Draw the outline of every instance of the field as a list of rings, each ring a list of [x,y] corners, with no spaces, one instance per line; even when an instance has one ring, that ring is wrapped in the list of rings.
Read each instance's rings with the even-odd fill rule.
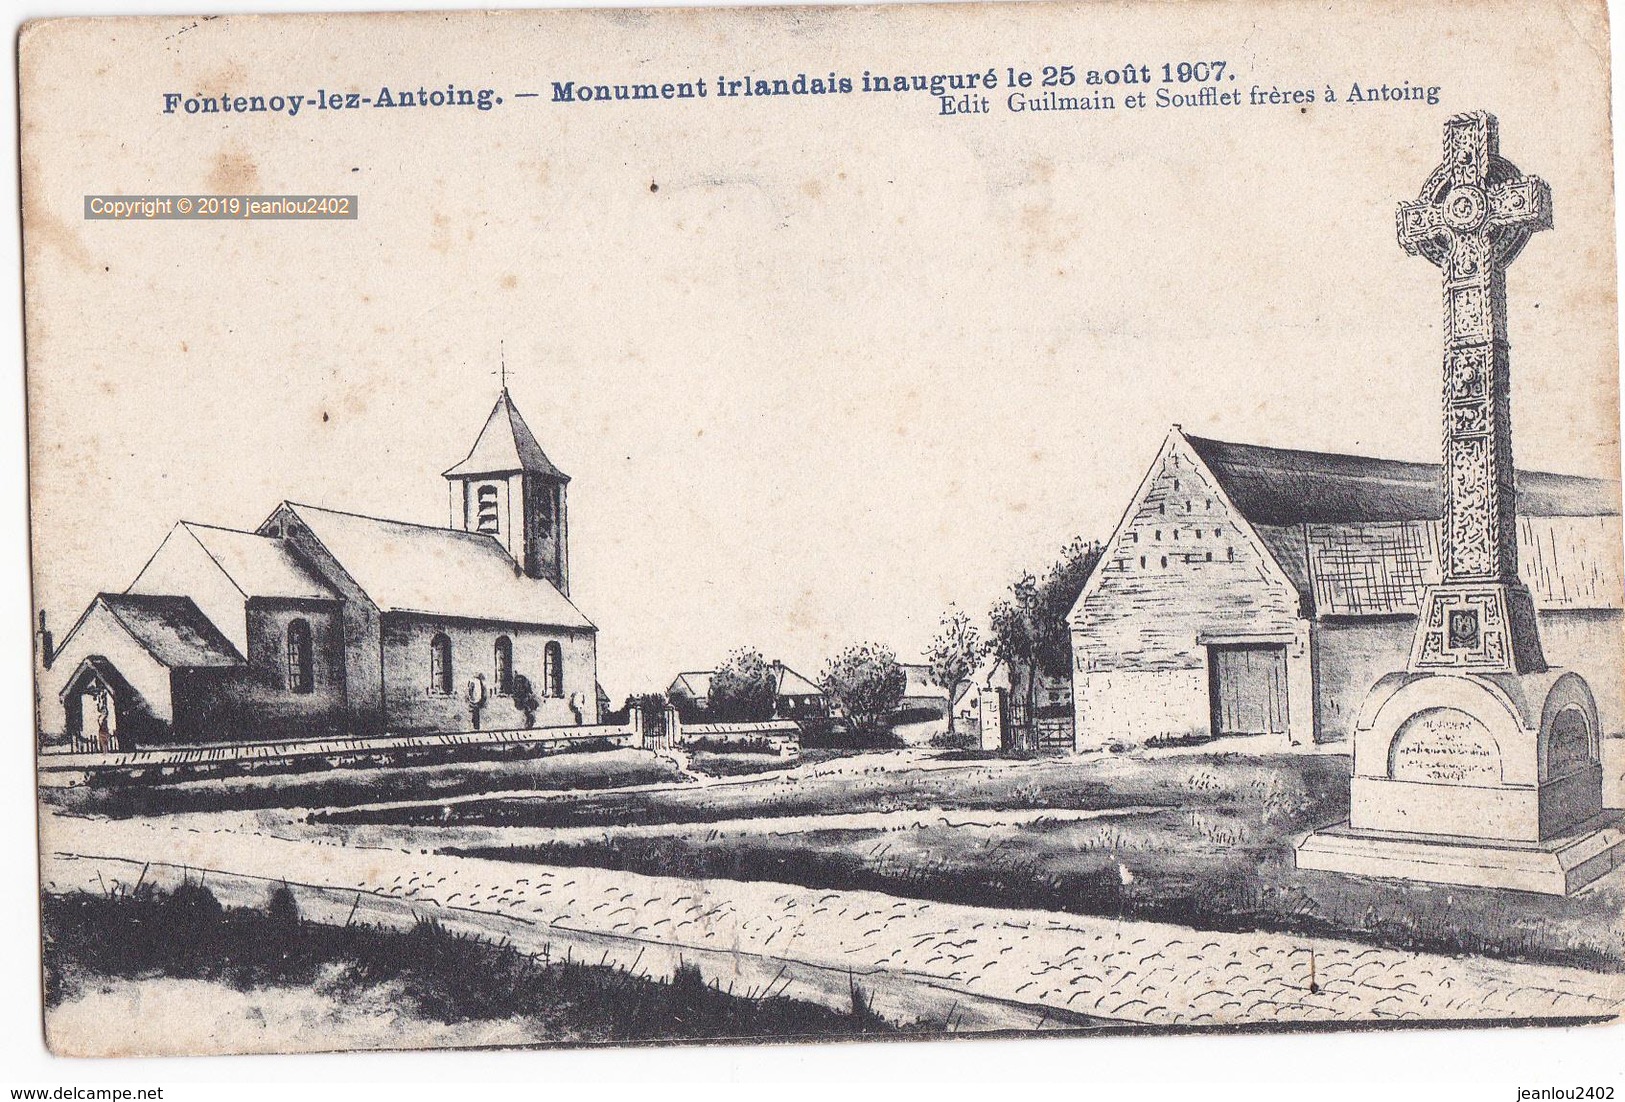
[[[861,1011],[906,1028],[964,1030],[1436,1020],[1597,1020],[1625,1010],[1625,874],[1616,873],[1568,899],[1297,872],[1291,847],[1305,831],[1347,815],[1347,758],[1329,753],[1245,755],[1222,745],[1022,761],[924,749],[808,756],[768,772],[733,772],[739,754],[693,754],[679,778],[671,761],[632,751],[548,760],[545,775],[520,762],[493,764],[484,777],[435,773],[393,791],[419,797],[381,801],[378,785],[335,773],[223,787],[184,810],[168,784],[143,797],[170,814],[107,816],[108,792],[94,815],[59,806],[47,817],[45,887],[57,897],[159,882],[169,891],[201,872],[228,905],[248,907],[285,879],[319,924],[349,926],[351,917],[409,926],[422,917],[533,957],[571,953],[661,981],[688,967],[719,991],[772,992],[852,1015],[851,983],[866,991]],[[464,1040],[471,1024],[418,1017],[400,1025],[429,1044],[496,1043]],[[325,971],[297,998],[326,998]],[[486,1021],[476,1027],[510,1037],[512,1025]]]
[[[881,754],[801,768],[772,780],[713,787],[585,794],[571,800],[503,798],[434,806],[325,812],[315,817],[322,824],[403,828],[430,822],[442,852],[552,866],[592,866],[646,873],[884,891],[913,898],[1159,920],[1218,930],[1263,929],[1342,936],[1390,947],[1565,963],[1625,971],[1625,889],[1617,876],[1572,899],[1349,878],[1295,870],[1291,847],[1303,832],[1347,816],[1347,760],[1336,755],[1256,756],[1233,754],[1101,755],[1032,762],[955,762],[952,755],[922,755],[912,770]],[[492,841],[469,841],[460,827],[498,828]]]
[[[120,817],[263,808],[319,808],[391,801],[425,801],[478,793],[527,790],[580,790],[674,782],[681,778],[673,763],[642,751],[610,749],[535,757],[385,768],[342,768],[302,773],[231,776],[159,784],[141,783],[96,785],[73,788],[42,788],[42,798],[72,811]]]

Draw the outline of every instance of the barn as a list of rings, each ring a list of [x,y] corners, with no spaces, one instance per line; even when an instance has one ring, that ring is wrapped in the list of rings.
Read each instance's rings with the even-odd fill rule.
[[[1277,747],[1345,740],[1367,691],[1383,675],[1406,665],[1422,591],[1440,578],[1440,466],[1232,443],[1188,435],[1177,425],[1169,432],[1068,618],[1073,654],[1074,723],[1078,748],[1252,734]],[[1596,694],[1606,732],[1623,728],[1621,671],[1613,666],[1623,625],[1620,486],[1608,481],[1521,470],[1516,474],[1520,573],[1532,593],[1548,663],[1583,673]]]

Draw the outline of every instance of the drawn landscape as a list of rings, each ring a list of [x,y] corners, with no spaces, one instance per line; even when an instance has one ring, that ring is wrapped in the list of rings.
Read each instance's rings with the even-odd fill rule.
[[[47,1039],[63,1054],[110,1055],[1077,1032],[1603,1022],[1625,1015],[1625,728],[1619,483],[1512,468],[1504,270],[1552,219],[1547,186],[1501,158],[1495,118],[1476,111],[1446,121],[1444,161],[1399,216],[1399,245],[1439,266],[1446,290],[1444,465],[1217,440],[1170,427],[1115,528],[1042,549],[991,609],[921,609],[939,627],[926,653],[901,655],[883,638],[833,648],[821,668],[797,671],[746,640],[616,700],[599,684],[599,628],[571,594],[571,477],[527,424],[503,363],[494,405],[466,451],[422,460],[424,480],[443,479],[450,509],[438,526],[274,500],[251,530],[181,519],[133,579],[111,578],[75,619],[42,609],[36,626]]]

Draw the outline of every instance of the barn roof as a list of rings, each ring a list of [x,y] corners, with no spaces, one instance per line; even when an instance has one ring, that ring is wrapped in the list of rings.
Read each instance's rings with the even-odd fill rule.
[[[236,649],[188,597],[122,593],[102,593],[97,599],[115,618],[130,636],[158,662],[169,669],[241,666],[244,661]]]
[[[1335,453],[1319,453],[1184,436],[1242,514],[1256,524],[1274,525],[1364,523],[1435,519],[1442,515],[1442,466]],[[1526,516],[1620,516],[1620,484],[1606,480],[1522,470],[1517,472],[1517,513]]]
[[[707,671],[691,671],[679,673],[668,688],[668,692],[680,692],[696,700],[708,698],[713,671]]]
[[[444,472],[443,478],[455,478],[524,472],[542,474],[563,481],[569,480],[547,457],[504,388],[501,393],[470,453],[463,461]]]
[[[779,662],[772,662],[771,667],[775,685],[775,697],[824,696],[823,690],[802,675]],[[680,692],[694,699],[708,699],[715,670],[680,672],[668,688],[668,692]]]
[[[802,675],[792,670],[781,662],[774,662],[773,667],[775,675],[776,695],[782,697],[819,696],[823,695],[823,690]]]
[[[593,630],[593,625],[553,584],[523,575],[501,545],[489,535],[381,519],[288,502],[283,506],[299,519],[382,612],[397,612],[587,630]]]

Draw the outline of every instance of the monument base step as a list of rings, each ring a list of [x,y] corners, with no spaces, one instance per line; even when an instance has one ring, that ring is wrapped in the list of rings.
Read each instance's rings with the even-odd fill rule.
[[[1296,866],[1300,869],[1445,884],[1518,890],[1555,895],[1568,895],[1625,863],[1625,825],[1619,812],[1608,811],[1566,835],[1535,844],[1353,829],[1345,822],[1310,833],[1296,848]]]

